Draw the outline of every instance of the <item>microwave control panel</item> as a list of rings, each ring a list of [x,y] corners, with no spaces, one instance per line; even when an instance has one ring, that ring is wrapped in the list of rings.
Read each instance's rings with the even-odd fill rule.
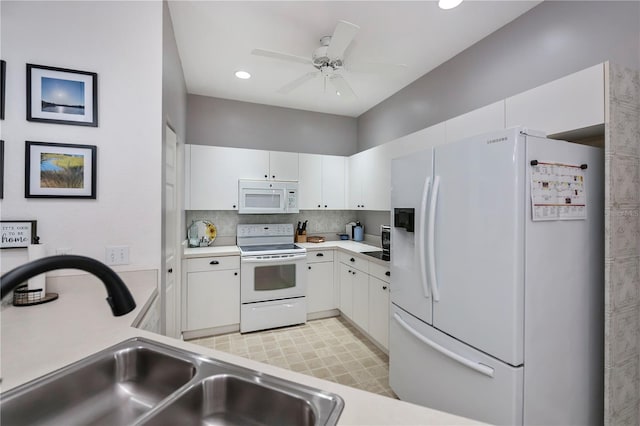
[[[296,209],[297,207],[297,192],[293,190],[288,190],[287,193],[287,208],[290,209]]]

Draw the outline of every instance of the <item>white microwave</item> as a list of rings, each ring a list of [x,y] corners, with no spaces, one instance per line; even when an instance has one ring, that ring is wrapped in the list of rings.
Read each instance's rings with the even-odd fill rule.
[[[243,214],[269,214],[298,213],[298,183],[285,181],[266,181],[244,180],[239,180],[239,206],[238,213]]]

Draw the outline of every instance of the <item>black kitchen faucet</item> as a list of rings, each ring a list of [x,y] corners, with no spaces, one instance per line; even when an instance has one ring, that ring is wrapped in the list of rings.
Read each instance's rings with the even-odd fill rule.
[[[88,257],[75,255],[56,255],[35,260],[22,265],[8,272],[0,277],[0,298],[4,298],[9,292],[30,278],[49,271],[60,269],[79,269],[91,273],[100,279],[105,286],[108,294],[106,299],[110,306],[114,316],[122,316],[132,311],[136,306],[134,299],[123,281],[111,268],[96,260]]]

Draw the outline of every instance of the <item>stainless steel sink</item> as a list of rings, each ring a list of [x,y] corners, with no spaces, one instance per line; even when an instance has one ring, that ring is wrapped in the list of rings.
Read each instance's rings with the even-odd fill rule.
[[[176,425],[205,424],[228,425],[335,425],[345,403],[339,396],[319,390],[141,338],[126,341],[0,395],[0,424],[5,425]]]
[[[316,424],[316,416],[311,404],[302,397],[253,381],[246,380],[237,376],[225,374],[221,374],[207,378],[184,394],[150,420],[149,425],[220,425],[296,425],[303,426]]]

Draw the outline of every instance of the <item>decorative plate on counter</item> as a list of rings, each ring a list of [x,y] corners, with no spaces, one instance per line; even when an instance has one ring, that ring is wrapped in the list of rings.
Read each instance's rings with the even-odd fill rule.
[[[193,221],[188,230],[188,243],[189,247],[206,247],[211,245],[214,241],[217,235],[217,230],[214,224],[206,220],[196,220],[198,221]]]

